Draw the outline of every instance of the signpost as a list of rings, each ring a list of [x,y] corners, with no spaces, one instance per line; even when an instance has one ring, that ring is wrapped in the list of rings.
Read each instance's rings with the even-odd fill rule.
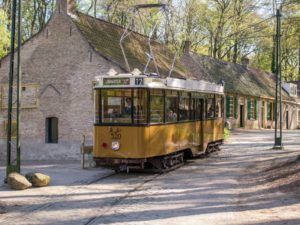
[[[273,149],[281,149],[283,148],[282,141],[282,97],[281,93],[282,89],[281,66],[281,42],[280,44],[281,38],[281,15],[280,8],[278,8],[276,14],[276,52],[275,56],[276,72],[276,86],[275,107],[275,141]],[[279,133],[278,130],[278,124],[279,126]],[[279,123],[278,120],[278,115],[279,117]]]
[[[13,172],[20,172],[20,125],[20,105],[21,83],[21,71],[20,59],[21,37],[21,0],[12,0],[11,26],[11,30],[10,67],[9,75],[8,92],[8,104],[7,129],[6,128],[7,135],[7,154],[6,173],[6,177]],[[14,50],[17,42],[17,52]],[[15,61],[15,56],[17,56],[16,64]],[[16,33],[16,27],[17,29],[17,36]]]

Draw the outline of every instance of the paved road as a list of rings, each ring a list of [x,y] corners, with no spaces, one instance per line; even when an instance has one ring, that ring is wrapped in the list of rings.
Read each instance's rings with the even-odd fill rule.
[[[258,175],[263,171],[283,161],[293,159],[300,154],[300,131],[292,131],[284,132],[285,150],[271,150],[273,143],[273,132],[268,130],[262,131],[253,131],[239,130],[234,132],[230,141],[223,146],[221,151],[214,153],[208,158],[193,160],[186,165],[176,170],[163,175],[147,174],[114,174],[108,170],[100,169],[80,170],[79,164],[70,163],[33,166],[29,165],[24,168],[25,172],[33,169],[49,173],[53,178],[53,183],[50,187],[20,191],[10,191],[3,184],[0,189],[0,224],[159,224],[201,224],[210,225],[259,224],[263,225],[300,224],[300,199],[299,192],[295,193],[282,192],[272,188],[267,181],[257,179]],[[5,169],[0,166],[0,175]]]

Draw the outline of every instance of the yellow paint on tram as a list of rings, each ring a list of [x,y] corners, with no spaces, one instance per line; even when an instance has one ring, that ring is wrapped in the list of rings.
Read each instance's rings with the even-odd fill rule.
[[[179,151],[189,149],[195,153],[204,151],[209,143],[223,139],[223,121],[221,117],[220,119],[201,121],[196,121],[184,122],[173,124],[167,124],[144,126],[95,126],[94,131],[94,157],[99,158],[126,158],[139,159],[167,155]],[[112,150],[112,142],[119,142],[119,150]]]

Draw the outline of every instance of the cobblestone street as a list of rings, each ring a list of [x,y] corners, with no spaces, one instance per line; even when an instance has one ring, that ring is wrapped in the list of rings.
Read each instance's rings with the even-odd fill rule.
[[[199,224],[212,225],[259,224],[263,225],[300,224],[299,162],[300,148],[300,131],[283,131],[284,150],[272,150],[274,134],[274,130],[237,130],[232,132],[232,137],[222,146],[222,150],[211,154],[208,158],[192,160],[182,167],[174,171],[164,174],[144,174],[140,173],[116,174],[110,170],[95,168],[80,170],[80,162],[51,162],[43,163],[25,162],[22,168],[22,172],[35,171],[49,174],[53,178],[50,187],[28,189],[24,191],[12,191],[4,184],[0,186],[0,224],[160,224]],[[283,175],[275,179],[276,172],[283,166],[291,163],[295,172],[292,177]],[[4,179],[5,169],[3,161],[0,168],[0,179]],[[285,180],[284,184],[279,182],[284,178],[293,180]]]

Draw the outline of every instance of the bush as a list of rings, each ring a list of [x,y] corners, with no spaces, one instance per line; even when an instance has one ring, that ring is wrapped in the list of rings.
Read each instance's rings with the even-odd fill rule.
[[[224,140],[228,140],[229,139],[231,134],[229,129],[225,127],[224,130]]]

